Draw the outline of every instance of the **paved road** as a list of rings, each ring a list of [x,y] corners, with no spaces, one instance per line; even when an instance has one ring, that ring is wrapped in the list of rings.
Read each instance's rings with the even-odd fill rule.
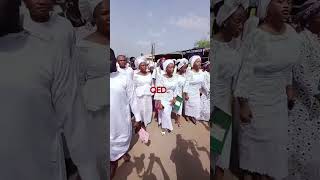
[[[132,149],[128,152],[131,156],[131,162],[126,162],[120,161],[118,169],[114,180],[162,180],[177,180],[200,179],[210,179],[210,144],[209,127],[207,122],[199,122],[195,125],[182,119],[181,123],[183,127],[179,127],[174,123],[174,130],[169,134],[162,136],[156,122],[154,121],[149,125],[147,130],[150,134],[150,144],[144,144],[139,140],[137,135],[134,136],[132,142]]]

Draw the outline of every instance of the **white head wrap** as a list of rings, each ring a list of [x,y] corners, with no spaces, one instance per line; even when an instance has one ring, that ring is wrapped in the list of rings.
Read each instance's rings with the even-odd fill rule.
[[[144,62],[146,62],[146,58],[144,57],[137,57],[135,61],[135,66],[138,70],[139,69],[139,65]]]
[[[192,56],[189,60],[189,62],[191,66],[191,69],[193,67],[194,63],[197,59],[201,59],[202,58],[198,55],[196,55]]]
[[[249,0],[225,0],[223,4],[218,12],[216,19],[217,24],[220,26],[222,25],[224,21],[225,21],[237,10],[239,6],[241,6],[245,9],[247,9],[249,6]]]
[[[183,66],[188,64],[188,60],[185,58],[181,58],[183,59],[178,59],[177,62],[177,69],[180,70]]]
[[[260,19],[264,19],[267,15],[268,8],[271,1],[272,0],[259,0],[258,5],[257,11],[257,15]]]
[[[170,64],[174,64],[173,60],[169,59],[167,60],[165,60],[163,64],[163,70],[166,71],[167,66]]]

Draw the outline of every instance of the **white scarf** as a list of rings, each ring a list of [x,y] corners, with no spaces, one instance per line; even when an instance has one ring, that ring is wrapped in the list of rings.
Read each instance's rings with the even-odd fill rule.
[[[163,70],[166,71],[167,66],[170,64],[174,64],[173,60],[169,59],[167,60],[165,60],[163,64]]]
[[[245,10],[246,9],[249,7],[249,0],[225,0],[223,5],[221,6],[216,18],[216,21],[219,26],[223,26],[221,25],[238,9],[238,7],[242,6]]]
[[[183,59],[178,59],[177,62],[177,70],[180,70],[183,66],[188,64],[188,60],[185,58],[181,58]]]
[[[146,58],[144,57],[137,57],[135,61],[135,66],[138,70],[139,68],[139,67],[141,63],[146,62]]]
[[[190,62],[191,68],[192,68],[196,60],[200,59],[201,61],[201,57],[199,55],[196,55],[192,56],[189,60],[189,64]]]

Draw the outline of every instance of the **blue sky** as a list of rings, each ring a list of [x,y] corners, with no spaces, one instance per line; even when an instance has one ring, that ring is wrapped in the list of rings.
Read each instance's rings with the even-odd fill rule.
[[[202,39],[209,39],[210,25],[210,0],[111,0],[110,4],[111,32],[111,48],[115,51],[116,55],[120,54],[124,54],[128,56],[138,56],[142,53],[146,54],[150,54],[151,50],[151,42],[156,42],[156,54],[161,53],[166,53],[193,48],[196,41]]]

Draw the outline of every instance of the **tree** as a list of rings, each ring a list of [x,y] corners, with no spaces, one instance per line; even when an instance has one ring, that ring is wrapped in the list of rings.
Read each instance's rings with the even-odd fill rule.
[[[210,48],[210,41],[206,39],[201,39],[203,40],[200,40],[195,43],[195,47],[198,48]]]

